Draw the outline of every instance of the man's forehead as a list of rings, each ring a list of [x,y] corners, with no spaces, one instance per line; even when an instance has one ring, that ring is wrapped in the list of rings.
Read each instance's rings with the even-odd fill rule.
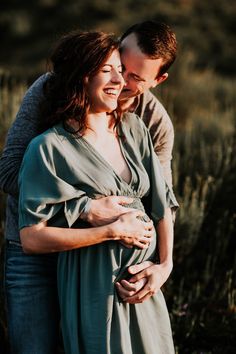
[[[132,33],[125,37],[120,44],[120,52],[123,53],[127,51],[137,52],[141,52],[141,50],[138,45],[137,37],[136,37],[135,33]]]

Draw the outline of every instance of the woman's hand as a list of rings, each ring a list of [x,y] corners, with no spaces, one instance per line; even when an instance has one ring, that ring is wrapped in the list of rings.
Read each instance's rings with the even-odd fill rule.
[[[155,264],[150,261],[146,261],[137,265],[130,266],[128,270],[130,274],[136,274],[128,280],[121,280],[121,282],[116,283],[117,290],[119,294],[123,301],[131,304],[140,303],[148,299],[159,291],[161,287],[167,280],[171,272],[172,268],[172,264],[165,264],[167,263],[159,264]]]
[[[113,240],[118,240],[127,247],[131,247],[136,246],[142,249],[147,248],[152,240],[154,235],[154,229],[152,221],[146,222],[139,219],[146,214],[139,210],[134,210],[136,211],[131,211],[120,216],[117,221],[110,225],[113,227]]]

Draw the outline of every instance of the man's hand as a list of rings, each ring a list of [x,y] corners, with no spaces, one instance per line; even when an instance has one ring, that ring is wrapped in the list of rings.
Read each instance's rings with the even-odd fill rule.
[[[90,208],[89,212],[81,215],[82,219],[87,221],[93,226],[101,226],[106,225],[117,220],[120,215],[136,210],[136,209],[126,207],[122,206],[132,203],[133,199],[128,197],[118,196],[109,196],[107,197],[103,197],[99,199],[94,199],[91,201]]]
[[[128,268],[129,274],[135,274],[128,280],[122,280],[116,283],[117,290],[119,294],[123,301],[131,304],[140,303],[148,299],[156,293],[158,292],[161,287],[167,280],[171,272],[172,268],[172,264],[155,264],[150,261],[146,261],[140,264],[131,266]]]

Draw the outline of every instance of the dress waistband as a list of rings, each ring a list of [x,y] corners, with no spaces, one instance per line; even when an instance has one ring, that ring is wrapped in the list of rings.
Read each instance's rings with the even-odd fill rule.
[[[134,197],[136,198],[130,197],[134,200],[130,203],[128,204],[123,204],[121,205],[128,208],[132,208],[140,210],[144,212],[145,212],[144,206],[140,198]],[[140,217],[141,220],[142,218],[142,220],[147,222],[151,220],[150,219],[146,213],[143,217]]]

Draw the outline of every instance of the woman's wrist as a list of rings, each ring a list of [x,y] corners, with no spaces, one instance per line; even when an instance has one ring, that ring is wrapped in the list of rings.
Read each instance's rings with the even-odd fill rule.
[[[171,259],[166,259],[168,260],[160,261],[160,266],[162,266],[162,268],[169,272],[170,274],[173,268],[173,260]]]
[[[107,228],[106,229],[107,240],[119,240],[121,239],[121,235],[119,225],[119,221],[117,220],[103,227]]]

